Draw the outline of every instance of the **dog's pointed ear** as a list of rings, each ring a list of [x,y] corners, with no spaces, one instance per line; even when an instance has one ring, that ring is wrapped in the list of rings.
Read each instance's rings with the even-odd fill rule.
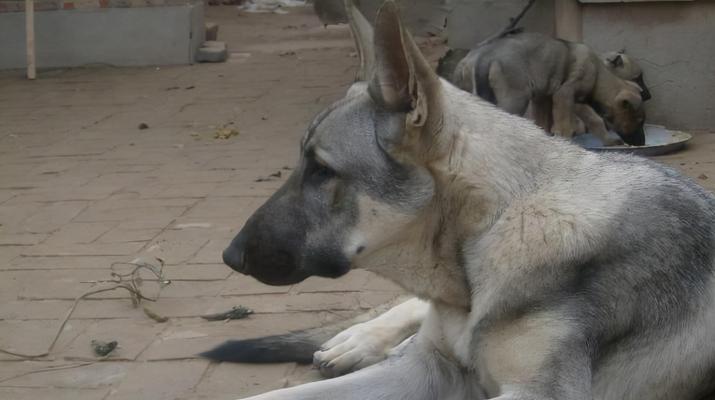
[[[369,86],[369,93],[375,102],[389,111],[409,113],[407,122],[414,126],[422,126],[430,120],[437,119],[439,111],[437,105],[440,84],[439,79],[423,56],[409,33],[402,27],[397,6],[392,1],[388,0],[379,9],[375,23],[374,40],[375,68]]]
[[[620,53],[616,53],[612,55],[614,56],[608,58],[607,60],[611,67],[615,68],[618,67],[622,67],[624,63],[623,60],[622,55],[624,54]]]
[[[375,63],[373,43],[373,28],[364,16],[359,10],[355,4],[354,0],[345,0],[344,4],[356,50],[360,61],[360,65],[356,75],[356,81],[367,81],[372,75]]]

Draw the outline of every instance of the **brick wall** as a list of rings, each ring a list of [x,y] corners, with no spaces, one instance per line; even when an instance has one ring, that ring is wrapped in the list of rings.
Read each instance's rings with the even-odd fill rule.
[[[121,8],[151,7],[172,6],[185,5],[192,2],[188,0],[35,0],[34,2],[36,11],[66,10],[81,9]],[[25,0],[0,0],[0,13],[19,12],[24,12],[25,4]]]

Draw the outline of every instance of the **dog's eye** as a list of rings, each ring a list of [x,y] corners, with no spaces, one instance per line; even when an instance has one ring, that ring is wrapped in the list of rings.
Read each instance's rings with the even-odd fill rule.
[[[331,178],[331,177],[335,176],[335,171],[324,165],[317,162],[316,161],[316,166],[313,172],[313,175],[318,178],[325,179]]]
[[[311,158],[308,165],[307,173],[310,178],[311,179],[318,182],[321,182],[334,177],[338,174],[331,168],[325,164],[319,161],[314,158]]]

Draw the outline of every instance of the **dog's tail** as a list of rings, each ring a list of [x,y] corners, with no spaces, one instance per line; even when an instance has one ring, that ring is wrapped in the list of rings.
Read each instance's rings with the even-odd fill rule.
[[[198,355],[211,360],[218,361],[252,363],[270,363],[293,362],[304,364],[312,363],[314,353],[319,350],[319,346],[341,330],[336,330],[332,332],[328,330],[311,329],[309,330],[292,332],[287,334],[240,340],[231,340]]]
[[[312,363],[314,353],[319,350],[321,345],[342,331],[353,325],[370,320],[406,299],[400,298],[377,307],[370,311],[354,318],[342,321],[322,327],[314,328],[282,334],[257,338],[228,341],[199,355],[205,358],[216,361],[251,363],[270,363],[293,362],[304,364]]]

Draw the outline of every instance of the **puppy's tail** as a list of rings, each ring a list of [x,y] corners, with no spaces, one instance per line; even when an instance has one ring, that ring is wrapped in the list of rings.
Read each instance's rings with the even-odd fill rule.
[[[406,299],[400,298],[375,308],[369,312],[354,318],[321,327],[292,332],[285,334],[248,339],[236,340],[230,340],[210,350],[199,354],[205,358],[216,361],[251,363],[270,363],[293,362],[304,364],[312,363],[314,353],[319,350],[321,345],[342,331],[355,324],[367,321],[374,318]]]

